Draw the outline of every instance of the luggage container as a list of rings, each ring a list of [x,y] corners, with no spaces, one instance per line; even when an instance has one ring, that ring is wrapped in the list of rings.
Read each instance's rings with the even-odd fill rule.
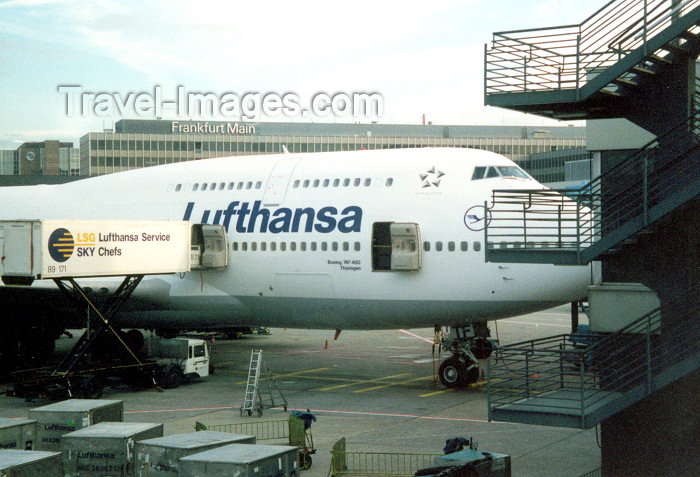
[[[201,431],[167,436],[139,441],[135,445],[135,468],[137,477],[174,477],[179,475],[180,458],[215,448],[235,443],[244,444],[255,444],[256,440],[255,436],[211,431]]]
[[[481,476],[496,477],[511,477],[511,459],[510,455],[499,454],[487,451],[483,451],[474,449],[465,449],[435,458],[435,462],[436,466],[466,466],[466,469],[475,471],[477,475]]]
[[[68,433],[102,422],[123,422],[123,401],[116,400],[71,399],[29,410],[29,418],[37,421],[36,428],[36,441],[34,449],[40,450],[61,451],[61,436]]]
[[[65,477],[96,477],[100,476],[119,477],[134,477],[134,446],[136,441],[159,437],[163,436],[163,424],[144,423],[103,422],[64,435],[61,443],[63,458],[63,469]]]
[[[61,457],[61,454],[57,452],[39,451],[31,451],[11,449],[0,449],[0,476],[5,477],[63,477]]]
[[[232,476],[245,477],[298,477],[298,448],[294,446],[284,446],[237,444],[231,444],[225,446],[184,457],[180,459],[180,476],[185,477],[228,477]]]
[[[36,434],[36,421],[22,418],[0,418],[0,449],[33,450]]]

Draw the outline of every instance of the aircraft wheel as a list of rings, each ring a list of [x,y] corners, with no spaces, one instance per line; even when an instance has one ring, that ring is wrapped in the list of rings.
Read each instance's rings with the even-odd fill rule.
[[[453,356],[445,360],[441,365],[439,369],[439,374],[440,380],[445,387],[452,388],[458,388],[476,382],[479,376],[479,370],[475,363],[470,359],[466,357],[462,359]]]
[[[310,455],[308,453],[304,452],[300,452],[300,470],[307,470],[311,467],[312,463],[312,459]]]

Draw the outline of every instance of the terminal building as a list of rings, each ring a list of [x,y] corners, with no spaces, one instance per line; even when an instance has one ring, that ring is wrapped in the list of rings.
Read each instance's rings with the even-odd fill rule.
[[[587,159],[585,127],[548,127],[437,125],[348,124],[332,123],[238,122],[192,121],[170,120],[134,120],[124,119],[117,122],[113,131],[89,133],[80,138],[80,175],[93,176],[150,166],[214,157],[282,153],[285,149],[291,153],[342,151],[420,147],[467,147],[492,151],[527,165],[525,169],[541,182],[560,182],[565,180],[565,162]]]
[[[80,176],[80,156],[79,149],[73,147],[73,143],[54,140],[48,140],[39,142],[24,142],[15,150],[0,150],[0,175],[7,176]]]

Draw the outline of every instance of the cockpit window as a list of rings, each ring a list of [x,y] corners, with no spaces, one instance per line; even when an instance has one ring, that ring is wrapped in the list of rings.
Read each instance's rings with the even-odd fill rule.
[[[525,179],[529,179],[529,177],[523,170],[516,166],[500,166],[497,168],[499,172],[503,177],[516,177]]]
[[[512,177],[526,179],[530,179],[530,176],[518,166],[489,166],[488,168],[484,166],[475,167],[472,177],[472,180],[477,180],[486,178],[507,177]]]
[[[499,176],[499,174],[497,168],[493,167],[489,167],[486,174],[486,178],[500,177]]]
[[[486,167],[480,166],[479,167],[475,167],[474,172],[472,178],[472,180],[476,180],[481,179],[484,177],[484,172],[485,174]]]

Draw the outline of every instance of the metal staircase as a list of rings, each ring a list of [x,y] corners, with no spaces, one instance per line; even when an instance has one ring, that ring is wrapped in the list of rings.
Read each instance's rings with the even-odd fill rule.
[[[485,77],[484,92],[486,105],[502,107],[559,119],[591,119],[624,117],[631,97],[655,82],[663,82],[663,76],[680,62],[696,58],[700,52],[700,0],[613,0],[578,25],[569,25],[494,33],[490,48],[485,48]]]
[[[488,392],[488,411],[490,420],[587,429],[700,367],[700,316],[699,289],[695,288],[660,308],[653,311],[613,334],[594,334],[589,337],[589,345],[581,348],[581,340],[571,335],[561,335],[499,347],[496,359],[492,358],[489,363]]]
[[[634,241],[636,233],[653,233],[653,223],[677,208],[700,196],[700,112],[696,112],[692,117],[651,142],[605,174],[595,179],[578,191],[532,190],[495,190],[490,208],[491,218],[485,227],[486,260],[494,262],[515,262],[573,264],[584,264],[618,250],[628,242]]]

